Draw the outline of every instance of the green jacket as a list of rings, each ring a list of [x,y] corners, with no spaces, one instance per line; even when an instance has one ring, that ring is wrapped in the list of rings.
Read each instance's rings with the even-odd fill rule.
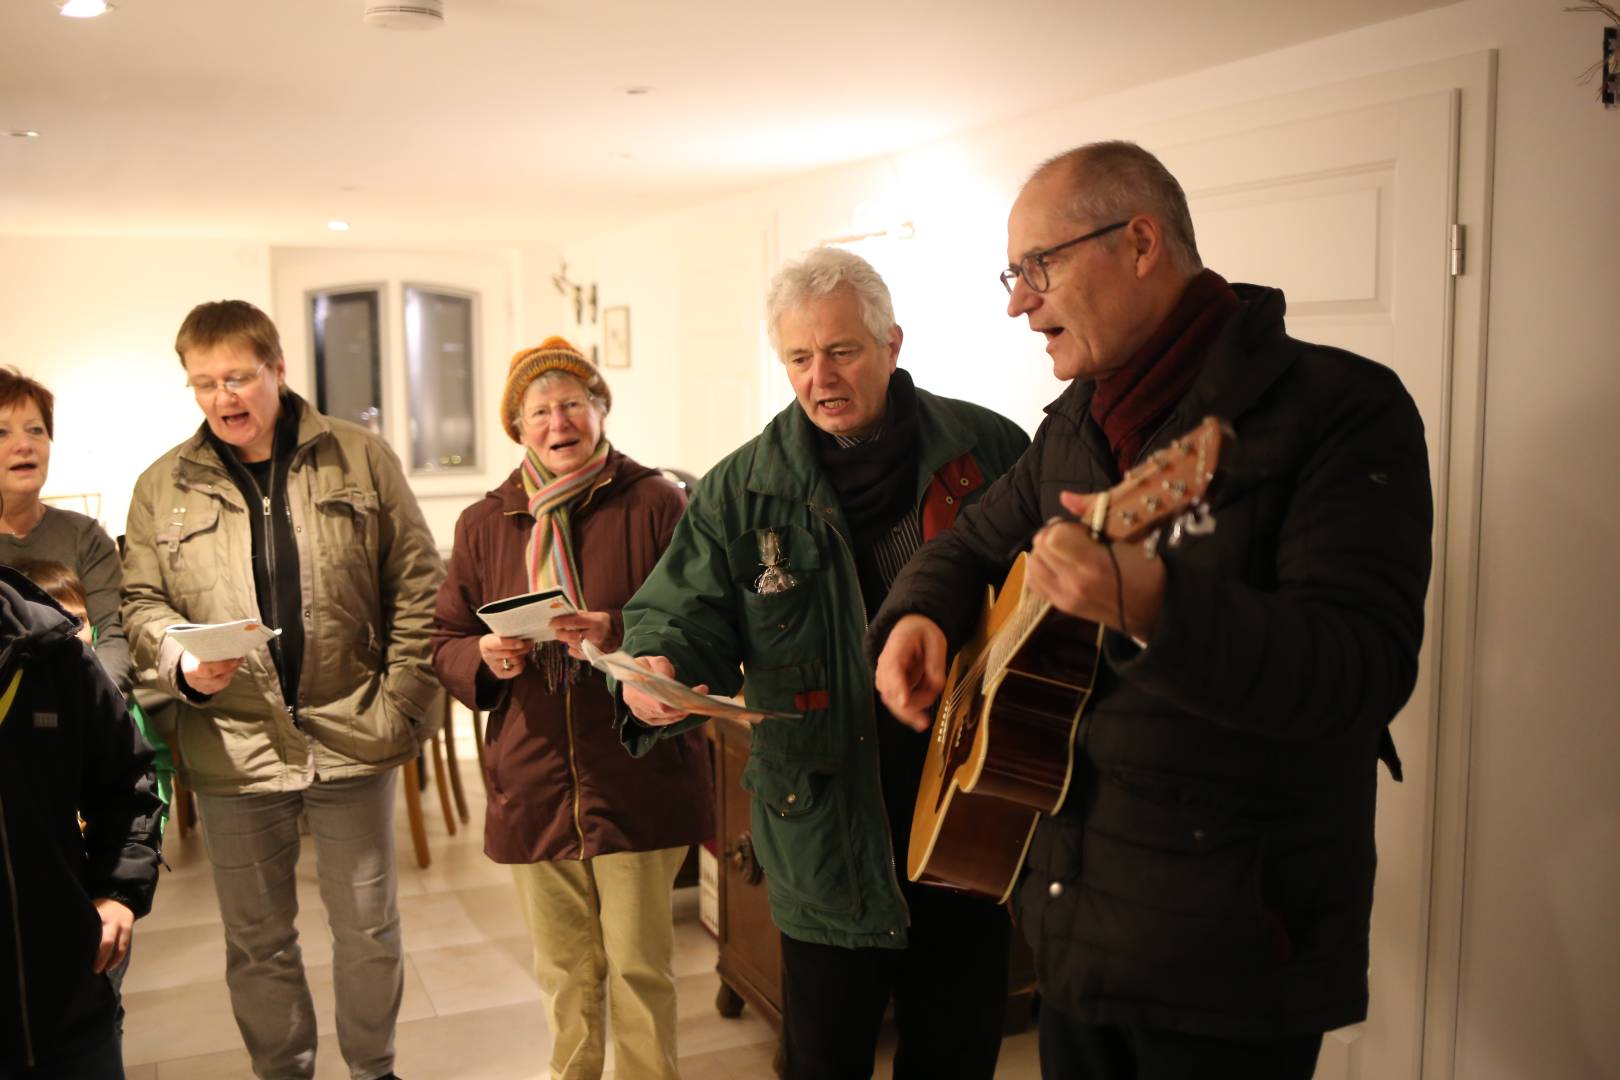
[[[773,419],[763,433],[724,459],[699,482],[669,546],[653,572],[624,609],[624,652],[669,657],[681,681],[727,695],[743,690],[750,707],[801,713],[801,719],[762,721],[752,731],[752,752],[741,781],[752,796],[752,844],[765,873],[774,919],[780,931],[798,940],[844,947],[905,947],[909,915],[899,885],[880,783],[875,694],[862,646],[866,623],[850,531],[831,485],[817,465],[810,422],[796,402]],[[1029,438],[1009,420],[979,406],[918,391],[918,499],[925,540],[949,527],[957,512],[1018,459]],[[775,530],[795,588],[763,596],[752,587],[761,570],[758,532]],[[661,738],[703,722],[693,717],[661,729],[640,725],[624,707],[620,696],[617,717],[624,743],[639,756]]]

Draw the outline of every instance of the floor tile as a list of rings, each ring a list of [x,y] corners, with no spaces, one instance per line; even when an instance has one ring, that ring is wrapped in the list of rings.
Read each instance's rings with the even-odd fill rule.
[[[529,966],[530,943],[527,936],[497,942],[482,941],[436,949],[411,951],[410,957],[436,1014],[441,1015],[532,1002],[535,1018],[543,1017],[540,992]]]

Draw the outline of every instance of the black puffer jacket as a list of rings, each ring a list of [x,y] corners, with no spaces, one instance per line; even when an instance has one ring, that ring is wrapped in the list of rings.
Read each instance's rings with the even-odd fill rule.
[[[1387,726],[1414,688],[1430,559],[1432,508],[1426,447],[1417,409],[1393,372],[1360,357],[1286,337],[1280,291],[1238,285],[1245,306],[1222,331],[1196,382],[1147,451],[1216,414],[1236,427],[1212,501],[1217,530],[1164,553],[1168,589],[1158,629],[1145,650],[1111,634],[1093,703],[1081,725],[1075,779],[1061,812],[1038,826],[1014,911],[1035,950],[1045,1000],[1080,1021],[1160,1027],[1224,1037],[1264,1037],[1323,1031],[1365,1018],[1377,763]],[[1060,510],[1059,492],[1103,490],[1119,480],[1111,452],[1088,412],[1093,383],[1075,383],[1052,404],[1029,452],[949,533],[922,549],[900,576],[872,627],[873,649],[907,611],[929,614],[957,644],[973,627],[967,582],[999,580],[1008,554]]]
[[[107,976],[91,974],[101,939],[101,922],[92,900],[111,896],[140,917],[149,911],[158,871],[157,819],[161,804],[153,790],[152,752],[134,725],[120,696],[91,651],[73,636],[79,624],[12,569],[0,567],[0,694],[13,690],[0,722],[0,1068],[1,1072],[48,1060],[70,1048],[95,1023],[110,1022],[115,999]],[[76,815],[86,821],[82,836]]]

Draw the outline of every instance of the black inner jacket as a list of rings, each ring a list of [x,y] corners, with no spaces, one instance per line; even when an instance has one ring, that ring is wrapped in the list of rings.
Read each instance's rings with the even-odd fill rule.
[[[233,449],[208,430],[206,435],[248,505],[252,537],[253,574],[260,618],[267,627],[281,629],[281,635],[270,642],[270,654],[276,666],[285,702],[290,707],[296,706],[304,641],[299,556],[288,503],[287,483],[291,460],[296,449],[301,406],[298,400],[284,392],[276,425],[271,458],[262,462],[244,463]],[[270,513],[264,513],[264,498],[270,499]],[[266,521],[274,521],[273,529],[266,529]]]

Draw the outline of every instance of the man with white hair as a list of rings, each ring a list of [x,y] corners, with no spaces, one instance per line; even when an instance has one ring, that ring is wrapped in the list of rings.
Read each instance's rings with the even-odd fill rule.
[[[927,739],[882,716],[861,645],[867,621],[916,547],[944,531],[1025,449],[1029,440],[1013,423],[981,406],[928,394],[897,366],[902,338],[883,279],[863,259],[844,251],[821,247],[776,275],[766,303],[769,334],[797,398],[756,437],[719,463],[699,484],[662,560],[624,610],[624,649],[652,669],[727,695],[743,690],[750,707],[796,715],[758,723],[742,783],[753,794],[752,837],[782,941],[785,1063],[791,1080],[869,1078],[884,1011],[892,995],[899,1038],[896,1078],[992,1077],[1005,1007],[1009,930],[1005,911],[991,903],[901,881],[894,865],[906,848]],[[634,753],[699,722],[625,686],[622,735]]]
[[[1309,1080],[1325,1031],[1365,1019],[1378,760],[1401,774],[1386,727],[1414,689],[1430,560],[1431,498],[1422,419],[1395,373],[1362,357],[1287,336],[1280,290],[1229,283],[1201,265],[1182,187],[1153,155],[1127,142],[1085,145],[1045,163],[1022,188],[1008,220],[1007,312],[1043,336],[1055,376],[1071,383],[1051,405],[1028,453],[944,538],[919,552],[892,587],[868,637],[882,698],[897,718],[921,727],[944,679],[943,657],[972,631],[974,590],[1004,575],[1011,551],[1030,545],[1025,584],[1059,611],[1107,628],[1101,670],[1074,741],[1074,769],[1064,805],[1037,827],[1013,908],[1037,958],[1042,1074],[1052,1080],[1168,1080],[1190,1076]],[[1097,494],[1209,414],[1231,422],[1238,438],[1223,445],[1212,500],[1215,531],[1178,547],[1099,542],[1083,524]]]

